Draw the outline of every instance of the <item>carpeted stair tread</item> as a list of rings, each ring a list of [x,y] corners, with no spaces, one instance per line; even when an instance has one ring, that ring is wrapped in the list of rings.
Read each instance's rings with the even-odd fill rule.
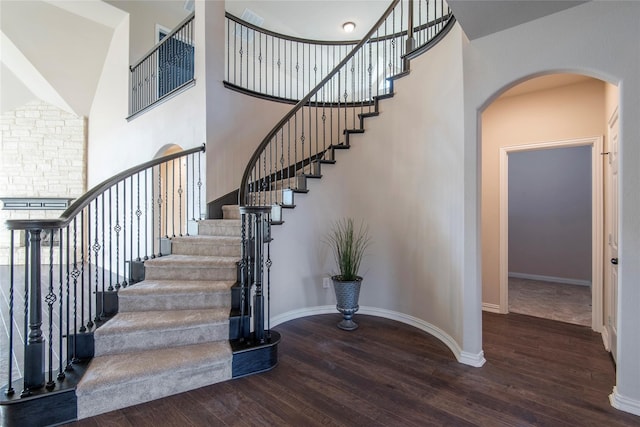
[[[228,322],[228,308],[220,308],[218,309],[180,310],[162,311],[151,311],[129,312],[118,313],[101,327],[96,330],[95,337],[102,337],[108,335],[116,335],[130,332],[145,333],[150,333],[162,331],[182,329],[191,326],[212,323]]]
[[[166,295],[187,294],[191,293],[196,294],[230,291],[234,283],[233,281],[216,281],[194,280],[146,280],[120,290],[118,294],[120,298],[131,295]]]
[[[240,257],[236,256],[231,257],[227,256],[182,255],[176,254],[150,260],[145,262],[145,278],[155,280],[159,279],[166,280],[213,280],[230,281],[237,279],[237,270],[236,265]]]
[[[171,240],[172,254],[207,256],[233,256],[240,257],[241,251],[241,238],[238,236],[224,236],[199,235],[193,236],[176,237]]]
[[[216,308],[229,307],[231,299],[231,288],[236,281],[187,280],[145,280],[132,286],[119,290],[119,312],[161,310],[175,310]]]
[[[232,355],[228,342],[216,342],[114,355],[94,357],[88,370],[76,388],[76,393],[78,400],[78,418],[82,419],[102,413],[134,405],[224,381],[231,379],[231,367]]]
[[[228,339],[229,329],[229,307],[217,309],[147,311],[119,313],[94,332],[95,344],[94,355],[99,356],[141,351],[151,349],[183,346],[206,342],[222,341]]]
[[[196,235],[192,236],[182,236],[171,238],[172,242],[185,242],[191,244],[211,244],[213,243],[227,245],[231,245],[235,244],[240,245],[241,241],[240,236],[224,236],[202,235]]]
[[[166,268],[173,266],[180,268],[209,268],[215,266],[223,267],[230,264],[235,265],[235,263],[239,261],[239,257],[213,256],[187,255],[174,254],[165,256],[145,261],[145,268],[159,267]]]

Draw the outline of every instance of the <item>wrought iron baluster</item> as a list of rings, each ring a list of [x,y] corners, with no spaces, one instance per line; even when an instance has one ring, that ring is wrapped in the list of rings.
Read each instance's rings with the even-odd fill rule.
[[[66,228],[66,275],[66,322],[67,352],[65,371],[70,371],[73,358],[73,354],[70,347],[70,313],[71,309],[70,300],[70,284],[71,272],[70,267],[71,263],[70,252],[71,243],[70,238],[70,224]],[[75,224],[75,218],[74,221]]]
[[[120,255],[119,251],[120,245],[120,232],[122,229],[119,223],[119,182],[115,186],[115,223],[114,230],[116,233],[116,264],[115,262],[116,270],[116,282],[115,287],[116,291],[121,288],[120,281]]]
[[[8,377],[7,388],[5,392],[6,396],[12,396],[15,392],[12,384],[13,376],[13,346],[14,342],[13,338],[14,310],[14,253],[15,249],[14,240],[14,230],[10,230],[10,242],[9,265],[9,328],[8,335],[9,333],[8,350]]]
[[[202,207],[201,203],[202,195],[202,185],[203,185],[201,177],[201,152],[198,152],[198,184],[197,182],[198,190],[198,207],[199,211],[198,216],[200,219],[204,219],[202,216]]]
[[[178,172],[179,184],[177,192],[178,192],[178,198],[179,220],[178,224],[179,228],[179,235],[182,236],[182,229],[183,225],[182,220],[182,196],[183,192],[182,185],[182,159],[178,159]]]
[[[94,260],[95,262],[94,268],[95,272],[95,295],[97,296],[99,292],[99,279],[98,258],[101,247],[99,243],[99,239],[98,235],[99,233],[98,229],[99,225],[98,212],[98,198],[95,201],[95,241],[92,249],[94,250],[95,254]],[[95,322],[97,322],[101,319],[97,309],[97,299],[96,304]],[[90,319],[90,327],[94,326]],[[101,302],[104,303],[104,301]],[[91,314],[90,317],[91,320]]]
[[[92,316],[91,298],[92,284],[92,276],[91,272],[92,258],[92,254],[91,215],[91,202],[87,206],[87,222],[86,226],[87,232],[86,248],[87,258],[87,263],[86,268],[88,284],[87,290],[88,304],[88,316],[87,329],[91,329],[93,325]]]
[[[106,275],[107,267],[105,261],[106,261],[106,254],[105,237],[106,239],[105,226],[106,221],[105,212],[105,191],[101,195],[101,213],[102,231],[101,229],[102,237],[102,248],[101,246],[102,254],[102,269],[101,267],[102,275],[102,280],[101,287],[103,299],[102,304],[102,309],[101,318],[104,318],[104,297],[106,281]],[[111,266],[108,267],[110,271]],[[111,207],[109,204],[109,210]]]
[[[110,187],[108,191],[109,211],[109,271],[109,284],[108,291],[113,291],[113,255],[112,253],[113,249],[112,216],[112,187]]]
[[[172,237],[176,237],[175,228],[175,196],[176,192],[175,181],[175,170],[176,172],[175,163],[175,159],[171,161],[171,178],[172,182],[171,193],[171,219]]]
[[[77,356],[77,335],[78,331],[77,322],[78,318],[77,314],[78,304],[77,292],[78,278],[81,273],[78,269],[77,256],[77,252],[78,248],[77,243],[77,216],[73,220],[73,225],[74,229],[73,234],[73,246],[74,244],[73,253],[73,263],[74,267],[71,273],[73,280],[73,289],[74,293],[73,302],[73,319],[74,327],[73,331],[74,333],[72,359],[74,363],[78,361]]]
[[[168,187],[169,183],[168,162],[165,162],[165,196],[164,200],[165,204],[165,238],[169,238],[168,226],[169,228],[168,204],[169,206]]]
[[[144,238],[145,253],[144,260],[149,260],[148,249],[149,238],[148,233],[154,231],[152,226],[150,231],[148,224],[149,213],[148,204],[148,175],[149,169],[145,169],[144,174],[144,220],[145,240]],[[153,210],[153,201],[151,204]],[[153,212],[151,215],[153,221]],[[153,242],[153,238],[151,238],[151,242]]]
[[[136,236],[137,248],[137,252],[136,261],[141,262],[140,234],[141,220],[142,213],[140,205],[140,173],[136,174],[136,178],[137,176],[136,185],[136,193],[137,207],[135,213],[137,220]],[[133,176],[131,179],[133,184]]]
[[[266,285],[267,291],[267,311],[266,315],[267,323],[266,329],[267,333],[266,339],[271,339],[270,316],[271,318],[270,299],[270,273],[272,262],[270,255],[271,230],[271,220],[266,220],[265,224],[267,228],[267,258],[266,262],[267,272],[267,281]]]
[[[126,205],[127,200],[126,183],[126,178],[122,182],[122,193],[123,215],[122,230],[123,242],[122,249],[123,255],[122,259],[123,273],[123,278],[121,284],[122,288],[126,288],[128,284],[127,279],[127,272],[126,268],[127,262],[127,235],[126,231],[127,211]]]
[[[24,306],[23,311],[24,315],[23,326],[25,337],[23,345],[23,352],[25,359],[28,352],[28,345],[29,341],[27,336],[29,329],[29,275],[30,263],[29,259],[30,241],[30,231],[25,229],[25,248],[24,293]],[[31,393],[26,376],[26,366],[24,366],[25,374],[23,377],[23,389],[21,393],[21,397],[29,396]]]
[[[63,326],[64,294],[63,290],[64,274],[64,258],[63,245],[64,237],[62,228],[58,228],[59,242],[59,246],[58,250],[59,254],[59,294],[58,298],[59,304],[59,313],[58,344],[59,344],[58,351],[58,360],[59,364],[58,369],[57,380],[61,381],[66,377],[63,368],[63,359],[64,355],[63,350]],[[68,240],[65,242],[68,247]]]
[[[162,239],[162,203],[163,205],[162,197],[162,165],[158,165],[158,198],[157,202],[158,206],[158,256],[161,257],[162,255],[161,243]]]
[[[54,229],[49,229],[49,286],[47,295],[45,297],[45,301],[48,307],[48,315],[49,319],[48,332],[48,380],[46,384],[46,388],[51,391],[55,386],[53,379],[53,306],[57,299],[54,293],[53,280],[54,273],[53,262],[54,234]]]
[[[81,211],[80,252],[80,310],[81,326],[79,330],[82,333],[86,332],[85,319],[84,321],[85,315],[85,249],[84,245],[85,239],[85,227],[87,227],[87,221],[85,221],[85,210]],[[89,210],[89,205],[86,209]],[[88,227],[88,228],[90,232],[90,227]],[[90,257],[90,251],[89,254]]]
[[[156,256],[156,239],[154,235],[156,227],[153,223],[156,219],[155,214],[155,179],[154,175],[155,167],[152,166],[151,169],[151,259],[154,259]],[[159,219],[157,223],[160,223]]]
[[[189,208],[189,202],[190,198],[189,193],[189,156],[185,156],[185,168],[186,166],[185,175],[185,185],[186,189],[185,196],[185,227],[186,225],[185,231],[186,236],[189,236],[189,212],[188,214]]]

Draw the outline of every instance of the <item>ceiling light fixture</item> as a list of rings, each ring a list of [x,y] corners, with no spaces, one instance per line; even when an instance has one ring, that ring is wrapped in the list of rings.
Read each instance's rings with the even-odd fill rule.
[[[348,21],[350,22],[345,22],[342,26],[343,30],[348,33],[354,32],[356,25],[354,22]]]

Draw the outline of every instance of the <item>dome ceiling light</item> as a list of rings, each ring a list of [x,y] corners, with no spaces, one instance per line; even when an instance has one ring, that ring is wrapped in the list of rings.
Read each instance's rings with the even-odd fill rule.
[[[342,26],[343,30],[348,33],[354,32],[356,25],[354,22],[348,21],[350,22],[345,22]]]

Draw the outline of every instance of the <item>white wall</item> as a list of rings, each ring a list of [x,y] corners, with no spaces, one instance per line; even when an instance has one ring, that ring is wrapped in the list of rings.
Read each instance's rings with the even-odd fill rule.
[[[621,184],[620,193],[619,311],[618,360],[616,376],[616,387],[611,398],[614,406],[640,415],[640,374],[638,362],[640,356],[640,310],[640,288],[636,285],[640,272],[640,195],[636,187],[640,179],[640,106],[638,102],[640,98],[640,51],[636,43],[640,36],[640,4],[633,2],[589,2],[577,7],[466,43],[464,47],[464,129],[465,133],[464,156],[465,169],[464,186],[465,233],[464,238],[464,320],[465,340],[480,346],[481,328],[480,301],[481,269],[479,213],[480,199],[480,113],[503,90],[529,77],[552,72],[579,72],[620,85]]]
[[[542,276],[586,284],[591,283],[591,146],[576,147],[514,152],[509,154],[508,189],[509,252],[508,257],[509,274]]]
[[[500,149],[504,147],[583,138],[603,135],[605,131],[605,123],[603,119],[605,99],[604,91],[605,83],[596,79],[587,79],[575,83],[557,87],[543,89],[512,96],[502,96],[490,104],[482,113],[481,219],[482,249],[482,295],[484,304],[500,305],[500,259],[499,242],[501,238],[501,232],[499,212],[500,206]]]
[[[175,28],[181,21],[187,17],[190,13],[183,8],[184,0],[141,1],[137,0],[107,0],[108,3],[130,14],[130,21],[131,23],[129,45],[129,63],[132,65],[142,58],[156,43],[156,24],[171,30]]]
[[[126,18],[115,30],[96,93],[89,118],[88,175],[88,183],[91,187],[120,171],[152,159],[162,146],[176,144],[186,149],[201,145],[206,142],[205,118],[206,110],[205,99],[204,20],[196,15],[195,85],[167,102],[163,103],[128,122],[129,70],[129,53],[130,17]]]
[[[463,263],[463,165],[460,160],[463,154],[462,95],[461,31],[457,27],[430,52],[412,63],[412,74],[396,82],[396,96],[381,103],[382,115],[365,122],[365,135],[352,136],[352,149],[338,153],[337,164],[323,167],[321,182],[310,182],[310,194],[296,196],[296,210],[284,212],[284,226],[273,230],[272,256],[272,315],[279,321],[300,315],[300,310],[311,312],[335,305],[332,289],[322,289],[322,277],[328,277],[334,269],[328,249],[322,242],[332,222],[346,215],[364,219],[370,227],[373,243],[362,267],[364,282],[360,301],[361,311],[401,319],[435,334],[445,341],[463,362],[478,365],[483,362],[481,349],[470,355],[463,347],[462,313]]]

